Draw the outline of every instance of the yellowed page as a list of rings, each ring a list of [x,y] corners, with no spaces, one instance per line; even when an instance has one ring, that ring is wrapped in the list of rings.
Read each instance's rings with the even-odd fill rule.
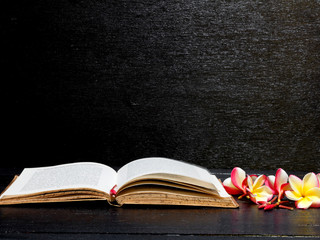
[[[225,197],[216,196],[208,194],[200,193],[179,189],[175,189],[164,187],[159,186],[151,188],[140,186],[133,189],[129,189],[125,190],[116,198],[119,205],[128,204],[139,204],[162,205],[169,205],[202,206],[218,207],[235,208],[239,206],[231,196]]]
[[[1,198],[10,196],[30,194],[62,190],[88,188],[95,189],[109,194],[110,189],[116,184],[116,177],[117,173],[111,168],[102,164],[87,162],[82,163],[76,163],[59,165],[50,167],[32,168],[26,168],[13,183],[0,197]]]
[[[208,170],[198,166],[179,161],[166,158],[145,158],[137,160],[131,162],[122,167],[118,172],[117,187],[118,190],[124,185],[132,180],[137,179],[143,176],[159,176],[159,174],[168,175],[166,176],[172,175],[177,177],[181,176],[189,178],[193,178],[210,184],[214,188],[212,184],[212,177]]]

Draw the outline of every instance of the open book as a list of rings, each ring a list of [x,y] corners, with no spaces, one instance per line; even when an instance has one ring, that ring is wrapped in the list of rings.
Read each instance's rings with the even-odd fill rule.
[[[0,196],[0,205],[31,203],[54,202],[81,201],[98,200],[107,200],[110,204],[120,206],[124,204],[176,205],[203,206],[234,208],[239,207],[236,202],[224,189],[220,181],[206,169],[190,164],[183,162],[165,158],[145,158],[130,162],[122,167],[117,172],[108,166],[99,163],[85,162],[66,164],[48,167],[34,168],[25,168],[20,175],[15,177],[11,183]]]

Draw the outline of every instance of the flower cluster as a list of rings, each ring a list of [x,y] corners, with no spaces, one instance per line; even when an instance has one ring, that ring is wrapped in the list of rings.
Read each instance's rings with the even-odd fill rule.
[[[275,176],[271,175],[270,176],[260,175],[261,176],[253,175],[247,175],[245,171],[239,167],[235,167],[231,172],[231,176],[223,181],[223,185],[227,192],[232,195],[239,195],[239,199],[246,197],[263,209],[270,210],[276,207],[291,209],[293,208],[283,204],[290,202],[282,200],[285,198],[294,201],[296,208],[307,209],[310,207],[320,207],[320,174],[310,173],[306,174],[302,180],[293,174],[289,176],[283,169],[279,168],[276,172]]]

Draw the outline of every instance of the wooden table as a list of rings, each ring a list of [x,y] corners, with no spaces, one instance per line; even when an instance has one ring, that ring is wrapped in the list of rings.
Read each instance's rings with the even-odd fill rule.
[[[88,202],[66,203],[24,205],[17,206],[0,206],[0,239],[129,239],[177,239],[177,237],[185,239],[251,239],[255,238],[264,239],[313,239],[320,238],[320,224],[319,209],[295,210],[276,209],[269,211],[259,210],[256,205],[246,201],[238,200],[240,209],[203,208],[199,207],[153,206],[124,206],[120,208],[110,206],[105,202]],[[14,174],[18,174],[21,169],[0,169],[0,185],[1,191],[9,183]],[[230,172],[229,170],[212,170],[221,180],[226,178]]]

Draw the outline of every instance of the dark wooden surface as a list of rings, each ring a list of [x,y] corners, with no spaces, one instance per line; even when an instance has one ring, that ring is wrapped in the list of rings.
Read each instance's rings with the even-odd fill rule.
[[[3,0],[1,10],[1,62],[3,81],[7,88],[3,91],[5,99],[2,114],[6,131],[3,136],[6,141],[3,149],[8,157],[2,164],[12,167],[40,166],[75,161],[96,161],[119,166],[137,158],[153,156],[161,156],[193,162],[211,168],[230,168],[237,166],[255,169],[273,169],[280,167],[288,170],[320,171],[320,80],[320,2],[316,0],[289,1],[285,0],[258,1],[254,0],[233,1],[217,0],[208,1],[202,0],[92,0],[45,0],[39,1]]]
[[[0,239],[7,239],[157,239],[205,239],[281,239],[313,239],[320,238],[320,222],[319,209],[299,210],[293,211],[278,209],[268,212],[258,210],[257,206],[248,202],[238,200],[240,209],[203,208],[199,207],[133,206],[111,207],[105,202],[91,202],[65,203],[4,206],[0,206]],[[14,174],[21,170],[15,169],[0,169],[0,185],[1,191],[11,179]],[[222,170],[216,171],[216,175],[222,179],[226,178],[230,173]]]

